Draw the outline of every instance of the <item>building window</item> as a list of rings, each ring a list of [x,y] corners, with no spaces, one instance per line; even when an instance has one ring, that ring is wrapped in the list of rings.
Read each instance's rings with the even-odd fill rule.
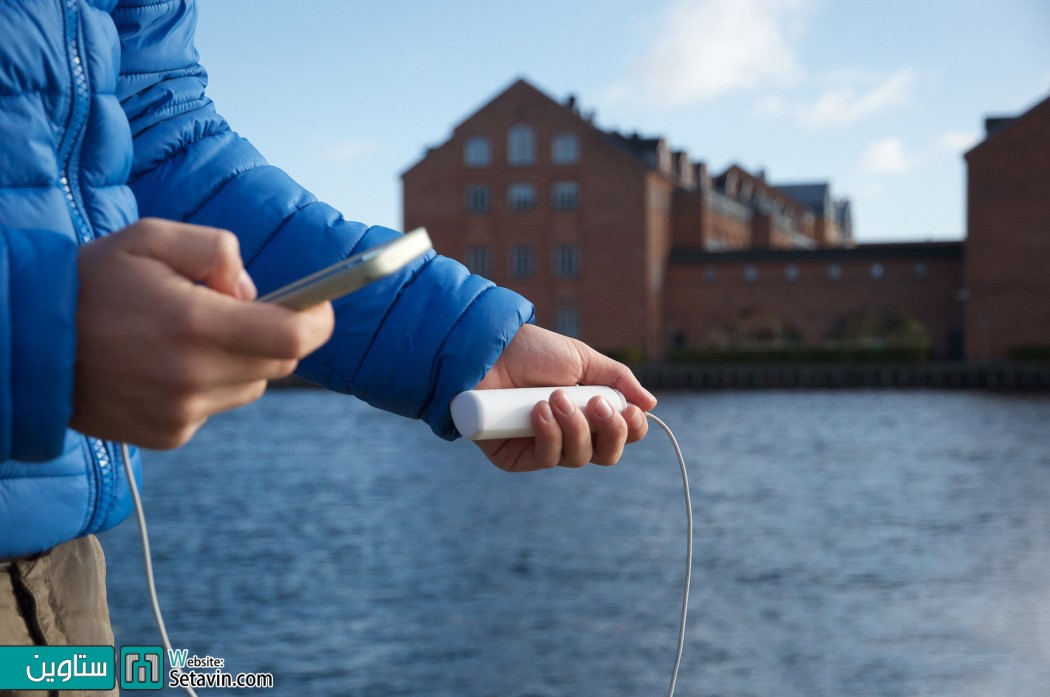
[[[557,310],[555,314],[555,323],[554,330],[558,333],[572,338],[576,338],[580,335],[579,324],[579,313],[577,309],[573,307],[562,307]]]
[[[799,280],[800,274],[799,268],[794,264],[789,264],[785,269],[785,279],[789,282],[795,282]]]
[[[471,273],[477,274],[483,276],[487,276],[491,275],[491,251],[488,247],[480,246],[473,246],[468,248],[467,255],[466,264]]]
[[[527,166],[535,163],[535,130],[529,126],[520,124],[511,128],[508,133],[508,164],[514,166]]]
[[[511,248],[509,261],[510,273],[514,278],[531,278],[534,272],[534,256],[532,247],[528,245],[518,245]]]
[[[757,281],[758,277],[758,270],[755,266],[751,265],[747,265],[744,270],[744,275],[745,281],[749,283],[753,283]]]
[[[916,262],[913,267],[913,271],[915,278],[920,279],[924,279],[929,275],[928,266],[923,262]]]
[[[577,245],[565,244],[553,246],[552,255],[552,269],[553,273],[556,277],[571,278],[578,276],[579,270],[579,251]]]
[[[716,282],[717,278],[717,269],[713,266],[709,265],[704,268],[703,273],[703,280],[708,283],[712,283]]]
[[[842,270],[840,264],[830,264],[827,269],[827,275],[829,279],[833,281],[837,281],[841,278],[842,274]]]
[[[555,210],[575,210],[579,208],[580,188],[578,182],[555,182],[552,188],[552,205]]]
[[[484,136],[472,136],[466,142],[464,148],[464,162],[466,166],[475,168],[488,167],[491,163],[491,149],[489,139]]]
[[[526,183],[516,183],[510,185],[508,189],[508,204],[510,209],[514,211],[525,211],[534,210],[536,203],[536,199],[535,190],[532,184]]]
[[[474,213],[488,213],[491,209],[491,189],[487,186],[467,186],[465,199],[467,211]]]
[[[870,268],[870,272],[871,278],[876,279],[880,279],[885,275],[885,270],[884,266],[880,263],[876,262]]]
[[[553,138],[552,143],[551,157],[554,164],[574,164],[578,162],[580,152],[579,141],[576,135],[569,133],[560,133]]]

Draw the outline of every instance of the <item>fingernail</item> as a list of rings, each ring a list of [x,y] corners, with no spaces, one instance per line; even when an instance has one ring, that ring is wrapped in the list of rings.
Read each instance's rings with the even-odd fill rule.
[[[238,279],[236,291],[237,297],[243,300],[253,300],[257,294],[257,289],[251,278],[246,271],[242,269]]]
[[[649,397],[655,405],[657,401],[656,397],[650,392],[646,389],[645,392]]]
[[[554,394],[552,401],[553,405],[561,413],[565,416],[570,416],[576,411],[576,406],[563,391],[559,391]]]
[[[595,405],[595,411],[598,416],[603,419],[607,419],[613,415],[613,411],[611,406],[605,398],[600,398]]]
[[[548,403],[542,403],[540,407],[539,414],[540,418],[545,422],[550,423],[554,423],[554,416]]]

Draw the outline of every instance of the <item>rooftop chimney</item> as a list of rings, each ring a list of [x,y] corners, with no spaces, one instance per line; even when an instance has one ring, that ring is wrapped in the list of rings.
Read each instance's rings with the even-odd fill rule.
[[[1017,117],[997,116],[993,116],[985,118],[985,123],[986,137],[990,137],[995,135],[1006,128],[1018,119]]]

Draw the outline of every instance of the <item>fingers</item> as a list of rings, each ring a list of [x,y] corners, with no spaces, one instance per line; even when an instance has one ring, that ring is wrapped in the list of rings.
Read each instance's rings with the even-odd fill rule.
[[[561,430],[561,459],[557,464],[564,467],[581,467],[591,460],[593,454],[590,427],[585,417],[563,390],[557,390],[550,397],[550,407]]]
[[[636,407],[628,407],[625,416],[617,413],[604,398],[595,396],[588,404],[585,411],[580,411],[561,389],[552,394],[549,402],[541,402],[533,410],[532,417],[535,439],[533,454],[535,468],[560,466],[574,468],[582,467],[589,462],[606,466],[615,464],[622,454],[624,445],[644,437],[647,425],[641,410]]]
[[[176,396],[203,393],[214,388],[222,388],[260,381],[275,380],[289,376],[299,364],[296,359],[276,359],[247,356],[214,349],[207,352],[196,354],[186,354],[169,361],[164,382],[170,393]]]
[[[236,236],[226,230],[153,219],[144,219],[127,230],[126,242],[129,251],[157,259],[192,281],[199,281],[219,292],[243,300],[253,300],[256,294],[255,286],[244,269]]]
[[[621,414],[628,428],[626,443],[633,443],[642,440],[646,435],[648,431],[649,422],[644,413],[639,407],[630,404]]]
[[[165,265],[191,282],[202,281],[208,288],[188,283],[184,288],[189,294],[169,324],[169,330],[174,335],[217,345],[233,354],[282,359],[300,359],[323,345],[330,336],[334,325],[334,316],[330,303],[325,303],[300,313],[269,304],[242,302],[254,299],[257,292],[241,261],[238,239],[231,233],[218,229],[145,218],[123,232],[120,240],[125,250],[131,254],[151,258]]]
[[[593,397],[587,405],[587,412],[590,422],[595,426],[594,441],[594,451],[591,461],[597,464],[607,466],[615,464],[619,460],[628,437],[629,425],[621,415],[617,414],[607,400],[601,397]]]
[[[244,303],[211,294],[211,298],[203,299],[189,308],[187,331],[209,341],[232,354],[282,359],[301,359],[327,342],[334,328],[334,315],[331,303],[326,302],[303,311],[296,311],[266,303]],[[197,289],[203,294],[208,294],[204,289]]]
[[[638,406],[644,411],[649,411],[655,407],[657,402],[656,398],[643,387],[628,367],[602,354],[581,342],[573,340],[573,344],[579,355],[582,368],[579,383],[591,385],[606,385],[618,389],[630,403]]]
[[[172,399],[153,406],[152,411],[140,415],[141,419],[152,422],[153,428],[146,439],[141,440],[138,444],[152,449],[165,450],[180,447],[189,441],[210,416],[249,404],[257,400],[264,394],[267,384],[266,380],[257,380],[238,384],[218,386],[202,393],[180,399]]]
[[[541,402],[532,409],[532,422],[535,436],[533,441],[532,454],[533,461],[528,469],[543,469],[557,466],[562,461],[562,431],[551,406],[548,402]]]
[[[245,274],[236,238],[226,231],[148,218],[82,247],[78,259],[80,282],[77,309],[77,357],[71,425],[85,434],[155,448],[173,448],[185,443],[210,415],[249,403],[262,396],[267,380],[288,375],[301,359],[322,345],[332,333],[334,318],[329,302],[301,313],[252,301],[257,291]]]

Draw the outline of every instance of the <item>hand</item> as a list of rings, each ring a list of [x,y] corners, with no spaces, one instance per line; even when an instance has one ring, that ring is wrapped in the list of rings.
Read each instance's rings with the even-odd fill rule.
[[[88,435],[164,450],[185,444],[210,415],[252,402],[263,394],[267,380],[290,374],[299,360],[323,344],[331,335],[334,319],[329,302],[301,313],[253,301],[257,291],[243,268],[236,237],[227,231],[154,219],[144,219],[119,232],[83,246],[78,257],[80,286],[77,316],[77,346],[72,427]]]
[[[495,466],[510,472],[530,471],[558,466],[581,467],[589,461],[602,465],[612,465],[618,461],[625,443],[638,441],[647,434],[648,424],[643,412],[656,406],[656,399],[643,388],[627,367],[595,351],[584,343],[532,325],[523,325],[492,368],[475,389],[486,389],[585,384],[610,386],[619,390],[630,404],[620,415],[601,397],[591,398],[583,415],[562,391],[556,391],[549,402],[537,403],[531,414],[535,437],[482,441],[476,443]],[[595,426],[593,435],[587,422]]]

